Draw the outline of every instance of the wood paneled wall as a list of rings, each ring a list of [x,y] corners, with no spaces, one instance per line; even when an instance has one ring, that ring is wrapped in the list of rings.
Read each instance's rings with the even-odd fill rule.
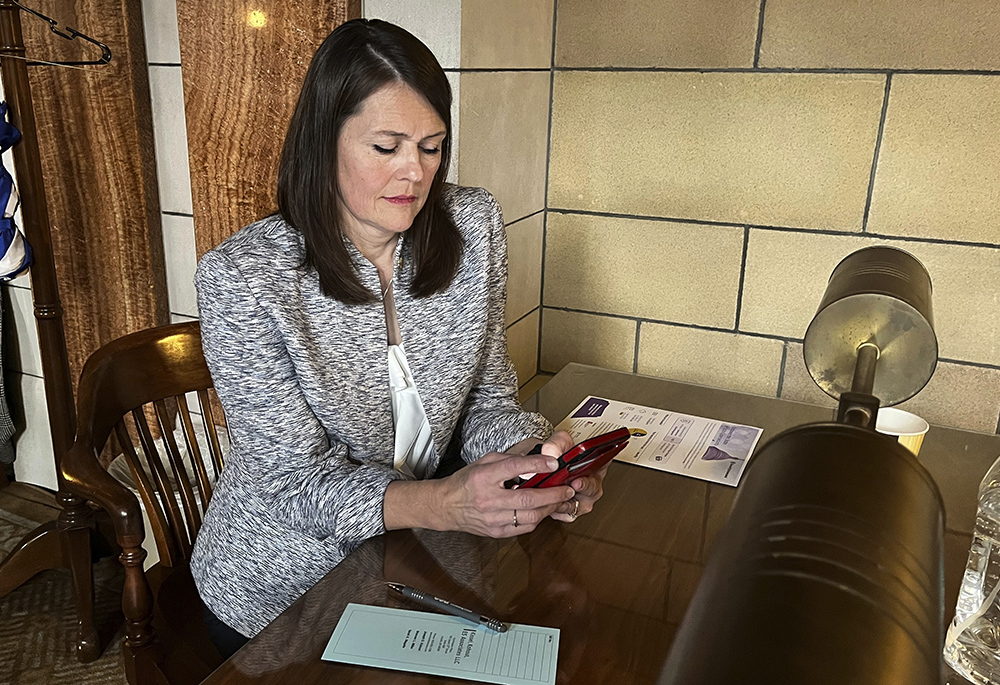
[[[108,45],[114,55],[111,64],[77,69],[52,66],[30,66],[29,72],[55,262],[59,282],[71,375],[75,384],[85,359],[99,346],[129,332],[169,322],[153,145],[150,101],[140,3],[129,0],[33,0],[31,7]],[[46,23],[23,12],[21,16],[27,56],[34,60],[59,61],[96,59],[101,51],[79,39],[68,41],[53,34]]]
[[[199,256],[243,226],[276,211],[275,188],[281,147],[306,69],[316,49],[331,30],[348,19],[361,16],[360,0],[289,2],[283,0],[177,0],[196,243]]]

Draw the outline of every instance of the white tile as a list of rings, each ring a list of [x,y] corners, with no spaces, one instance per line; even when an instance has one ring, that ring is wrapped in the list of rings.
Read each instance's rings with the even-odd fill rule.
[[[185,322],[196,321],[200,320],[196,317],[188,316],[174,313],[170,313],[170,320],[171,324],[183,323]]]
[[[8,375],[10,383],[8,395],[10,404],[16,404],[16,409],[12,407],[16,417],[15,424],[18,430],[15,434],[14,441],[17,458],[14,465],[16,479],[20,482],[29,483],[55,490],[57,486],[54,456],[43,379],[18,373]]]
[[[155,153],[161,210],[192,214],[192,204],[182,78],[180,67],[169,67],[150,66],[149,71]]]
[[[443,68],[456,68],[460,67],[461,45],[461,0],[365,0],[362,15],[366,18],[378,18],[401,26],[425,43],[435,55]]]
[[[180,63],[180,53],[176,4],[175,0],[142,0],[142,9],[147,58],[147,62],[162,63]]]
[[[459,137],[460,109],[460,73],[456,72],[450,72],[446,74],[452,90],[451,127],[451,136],[452,136],[449,167],[449,172],[446,178],[448,182],[458,184],[458,171],[459,157],[458,153]]]
[[[5,347],[5,354],[10,350],[10,357],[3,360],[9,369],[37,376],[43,376],[36,320],[33,311],[33,300],[31,291],[21,288],[7,287],[3,306],[10,306],[10,315],[4,317],[4,324],[10,322],[15,330],[5,332],[6,343],[16,342],[12,349]]]
[[[194,317],[198,316],[196,292],[193,281],[197,263],[193,218],[162,214],[162,230],[164,246],[169,312]]]

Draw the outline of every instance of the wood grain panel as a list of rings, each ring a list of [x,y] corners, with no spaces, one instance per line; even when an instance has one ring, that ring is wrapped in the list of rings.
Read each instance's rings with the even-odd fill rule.
[[[289,2],[282,0],[177,0],[196,241],[199,256],[243,226],[276,210],[275,188],[281,147],[306,69],[316,49],[331,30],[348,19],[360,17],[360,0]]]
[[[42,65],[29,67],[29,72],[56,269],[58,278],[71,375],[75,384],[85,359],[99,346],[129,332],[169,322],[153,145],[150,101],[140,3],[129,0],[35,0],[31,7],[107,44],[114,55],[111,64],[80,69]],[[51,33],[46,23],[22,12],[22,23],[27,56],[31,59],[53,61],[95,59],[101,52],[79,39],[69,42]]]

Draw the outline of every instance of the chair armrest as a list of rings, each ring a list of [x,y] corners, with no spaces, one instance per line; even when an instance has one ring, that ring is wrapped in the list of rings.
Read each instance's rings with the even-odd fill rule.
[[[140,505],[135,495],[110,475],[99,463],[97,452],[92,446],[78,438],[72,447],[62,458],[60,468],[68,490],[79,496],[96,503],[109,514],[119,544],[124,548],[141,547],[145,534]]]

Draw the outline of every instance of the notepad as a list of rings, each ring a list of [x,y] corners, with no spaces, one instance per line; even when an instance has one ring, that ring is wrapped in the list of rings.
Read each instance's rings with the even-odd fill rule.
[[[515,624],[506,633],[499,633],[457,617],[433,613],[355,604],[347,606],[322,655],[323,660],[410,672],[422,673],[504,685],[555,684],[559,637],[559,629]]]

